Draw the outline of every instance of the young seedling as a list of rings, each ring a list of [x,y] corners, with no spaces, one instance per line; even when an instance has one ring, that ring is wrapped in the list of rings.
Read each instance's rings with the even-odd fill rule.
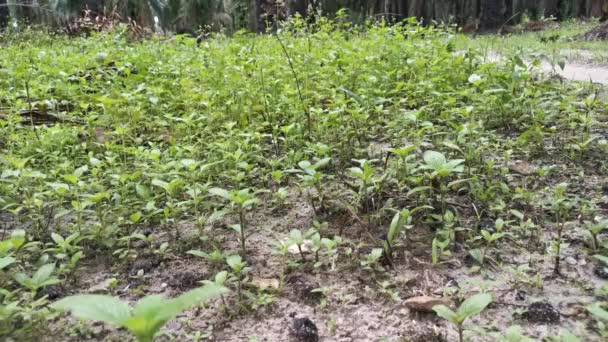
[[[17,251],[18,251],[23,244],[25,244],[26,239],[24,230],[14,230],[9,239],[0,242],[0,271],[16,262],[18,260],[12,255]]]
[[[217,266],[218,266],[224,263],[225,257],[224,253],[220,250],[216,248],[210,253],[203,252],[199,250],[191,250],[186,253],[208,260],[212,265]]]
[[[502,342],[535,342],[536,340],[528,337],[524,335],[523,330],[520,325],[513,325],[515,326],[511,326],[505,330],[504,335],[499,337],[499,341]]]
[[[381,248],[373,248],[370,253],[365,256],[365,259],[361,260],[361,265],[364,269],[369,270],[373,270],[379,263],[385,251]]]
[[[376,173],[376,168],[372,165],[375,160],[353,160],[361,165],[358,167],[353,167],[348,169],[351,175],[359,180],[359,194],[358,192],[360,210],[364,212],[369,212],[371,208],[369,202],[371,193],[373,193],[374,189],[375,183],[379,183],[385,178],[378,178],[374,177],[375,171]]]
[[[224,287],[228,278],[228,272],[226,271],[222,271],[218,273],[217,273],[212,281],[210,280],[204,280],[200,282],[204,285],[206,284],[208,285],[212,285]],[[225,300],[224,294],[221,294],[220,297],[222,301],[223,309],[227,312],[228,308],[227,304]]]
[[[45,264],[38,269],[31,277],[23,273],[17,273],[15,276],[15,280],[22,286],[30,290],[33,296],[41,288],[52,285],[57,284],[61,282],[58,278],[54,277],[53,274],[55,270],[55,264]]]
[[[589,311],[596,320],[598,329],[602,337],[608,337],[608,326],[607,328],[608,320],[608,310],[602,307],[602,304],[596,303],[586,307],[587,311]]]
[[[441,205],[441,212],[442,216],[445,215],[446,209],[446,197],[447,191],[450,185],[442,183],[444,181],[454,174],[461,173],[464,171],[464,159],[456,159],[448,161],[443,153],[435,151],[426,151],[423,156],[424,164],[419,168],[432,171],[429,177],[433,180],[437,181],[437,186],[439,189]]]
[[[390,265],[393,266],[393,248],[398,237],[400,236],[404,229],[410,229],[412,220],[411,213],[408,209],[404,209],[395,214],[390,224],[389,229],[384,242],[384,253]]]
[[[456,312],[453,311],[445,305],[437,305],[432,308],[437,314],[439,316],[453,323],[457,328],[460,342],[464,342],[463,329],[463,324],[465,320],[482,312],[492,301],[491,295],[486,293],[482,293],[473,296],[465,300],[460,306]]]
[[[568,218],[569,212],[573,205],[573,201],[566,196],[567,184],[562,183],[557,186],[551,199],[550,206],[555,218],[555,220],[557,227],[557,236],[553,246],[553,251],[555,255],[554,269],[553,271],[554,275],[560,275],[560,268],[561,250],[563,246],[563,235],[567,218]]]
[[[209,193],[229,201],[232,207],[232,211],[238,213],[239,219],[239,224],[230,226],[239,234],[240,238],[241,250],[244,258],[246,255],[246,220],[245,215],[246,211],[254,207],[259,201],[255,196],[255,194],[251,193],[249,189],[235,190],[229,191],[219,188],[210,188]]]
[[[214,284],[208,284],[202,287],[187,292],[173,299],[166,299],[158,295],[153,295],[143,298],[132,308],[126,303],[115,297],[100,295],[77,295],[64,298],[51,305],[56,310],[69,311],[79,319],[100,321],[128,329],[135,336],[138,342],[152,342],[155,335],[165,323],[174,318],[183,311],[201,303],[222,295],[229,291],[225,287]]]
[[[247,266],[247,262],[242,260],[241,256],[237,255],[231,255],[226,258],[226,261],[230,268],[234,276],[234,280],[236,281],[237,285],[237,296],[239,300],[239,303],[242,303],[242,283],[246,274],[251,270]]]
[[[600,233],[608,229],[608,220],[603,220],[597,223],[593,222],[586,223],[586,233],[589,239],[589,243],[593,251],[597,251],[600,248],[598,236]]]
[[[331,158],[325,158],[320,160],[313,164],[308,161],[302,161],[297,164],[301,170],[295,170],[298,172],[304,173],[299,175],[303,186],[307,188],[311,188],[311,187],[315,189],[319,198],[319,202],[320,210],[323,211],[325,210],[325,202],[324,193],[322,190],[322,186],[324,178],[324,174],[320,170],[327,166],[331,160]],[[318,213],[317,209],[314,202],[311,196],[311,204],[315,212]]]
[[[320,233],[313,229],[312,227],[307,233],[310,239],[311,245],[311,250],[314,254],[315,267],[316,267],[320,266],[319,259],[319,253],[322,247],[323,247],[322,240]]]
[[[163,211],[167,222],[171,218],[174,229],[175,235],[175,241],[179,241],[181,237],[178,222],[179,211],[178,206],[178,202],[179,196],[185,184],[183,180],[176,178],[170,182],[166,182],[159,179],[153,179],[151,183],[156,186],[161,188],[165,190],[166,196],[166,200],[165,207]]]
[[[302,262],[306,263],[306,260],[302,247],[304,245],[306,238],[299,229],[294,229],[290,231],[288,242],[290,246],[296,245],[302,260]]]

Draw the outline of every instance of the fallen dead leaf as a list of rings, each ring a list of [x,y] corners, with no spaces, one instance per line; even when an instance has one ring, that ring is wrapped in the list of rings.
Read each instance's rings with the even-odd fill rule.
[[[280,285],[280,283],[278,279],[274,278],[254,278],[253,277],[252,282],[257,288],[264,290],[262,289],[278,289]]]
[[[536,173],[537,171],[537,167],[532,164],[528,162],[524,161],[517,161],[509,165],[509,170],[516,173],[523,175],[532,175]]]
[[[414,311],[421,312],[433,312],[432,308],[436,305],[444,305],[450,307],[453,305],[452,301],[448,298],[435,297],[425,296],[419,296],[413,297],[408,299],[404,301],[405,306]]]
[[[116,278],[110,278],[105,280],[100,283],[90,287],[87,291],[88,293],[97,294],[101,294],[108,293],[113,284],[116,282]]]

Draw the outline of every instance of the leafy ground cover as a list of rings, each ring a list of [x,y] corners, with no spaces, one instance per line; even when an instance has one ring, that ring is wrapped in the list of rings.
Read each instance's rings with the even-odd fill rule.
[[[68,38],[31,32],[4,36],[0,42],[0,224],[0,336],[7,340],[125,341],[133,336],[139,340],[218,341],[520,341],[524,340],[599,341],[606,338],[608,190],[606,89],[589,83],[565,82],[538,72],[528,56],[505,53],[504,61],[488,63],[482,48],[459,49],[459,36],[448,30],[410,24],[356,26],[323,20],[312,28],[295,19],[276,35],[215,36],[197,45],[193,38],[131,42],[120,29],[86,38]]]

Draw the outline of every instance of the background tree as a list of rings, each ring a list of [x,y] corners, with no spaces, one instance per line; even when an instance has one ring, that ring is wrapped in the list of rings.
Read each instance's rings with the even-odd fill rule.
[[[222,28],[233,30],[244,28],[257,32],[265,31],[266,25],[296,14],[306,17],[319,12],[331,18],[339,9],[346,8],[353,22],[361,22],[367,18],[378,19],[400,20],[412,16],[423,19],[425,23],[434,22],[456,22],[464,24],[480,18],[482,28],[489,29],[497,28],[509,21],[509,25],[518,21],[524,13],[534,19],[542,17],[554,16],[560,19],[583,16],[604,16],[608,9],[608,0],[373,0],[369,1],[363,0],[0,0],[0,27],[5,27],[11,18],[17,20],[27,20],[34,23],[46,23],[46,19],[51,16],[63,19],[77,15],[86,8],[99,12],[114,12],[125,18],[131,18],[143,26],[152,27],[157,16],[164,30],[178,32],[192,32],[200,28],[209,27],[215,30]]]

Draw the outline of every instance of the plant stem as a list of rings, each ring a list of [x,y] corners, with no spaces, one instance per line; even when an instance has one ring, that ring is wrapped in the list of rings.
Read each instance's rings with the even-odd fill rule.
[[[559,211],[558,213],[558,233],[556,251],[554,270],[553,274],[558,275],[560,275],[560,261],[561,247],[562,235],[564,224],[561,219],[561,216]]]
[[[306,259],[304,254],[301,248],[301,245],[299,244],[297,244],[298,249],[301,256],[303,262],[305,263],[306,261]]]
[[[242,208],[239,212],[240,225],[241,227],[240,231],[241,249],[244,257],[246,256],[245,239],[245,218],[244,211]]]
[[[463,332],[463,328],[462,324],[459,324],[458,326],[459,342],[464,342]]]
[[[307,119],[307,126],[308,136],[310,136],[312,123],[311,124],[311,120],[310,113],[306,107],[304,101],[301,91],[300,82],[298,78],[293,65],[292,60],[285,46],[281,40],[278,34],[274,34],[279,43],[287,59],[294,78],[298,94],[299,99],[303,107],[303,109]]]

